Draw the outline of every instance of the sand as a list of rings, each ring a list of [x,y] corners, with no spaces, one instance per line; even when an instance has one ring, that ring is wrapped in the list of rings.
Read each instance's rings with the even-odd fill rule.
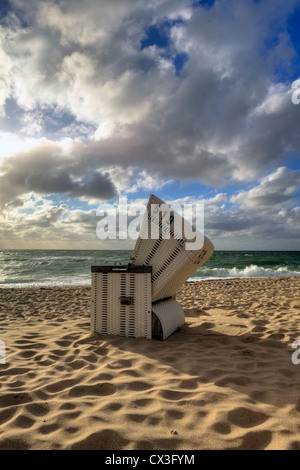
[[[95,334],[90,336],[90,288],[0,289],[0,339],[6,344],[6,364],[0,365],[0,449],[99,449],[114,450],[279,449],[300,449],[300,364],[291,362],[293,352],[300,359],[292,345],[294,340],[300,340],[300,276],[295,278],[218,280],[186,283],[176,297],[185,310],[186,322],[182,329],[164,342],[144,339],[131,339]]]

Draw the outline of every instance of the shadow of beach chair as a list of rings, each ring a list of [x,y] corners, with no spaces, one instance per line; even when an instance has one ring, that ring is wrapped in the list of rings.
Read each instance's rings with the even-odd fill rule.
[[[184,218],[171,207],[155,196],[151,195],[148,202],[140,232],[131,256],[129,264],[125,266],[92,266],[92,290],[91,331],[106,334],[111,334],[130,337],[141,337],[164,340],[181,327],[185,320],[183,309],[176,300],[176,293],[189,278],[194,274],[196,270],[208,260],[214,251],[214,247],[207,237],[193,229]],[[186,237],[186,226],[194,236],[194,243],[198,242],[197,249],[187,249],[187,244],[191,242],[191,238]]]

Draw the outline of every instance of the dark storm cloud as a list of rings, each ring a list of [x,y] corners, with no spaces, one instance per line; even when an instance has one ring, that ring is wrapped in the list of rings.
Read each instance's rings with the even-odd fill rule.
[[[41,194],[50,194],[63,193],[71,197],[99,200],[106,200],[115,197],[117,194],[116,188],[110,179],[108,173],[103,174],[97,171],[89,171],[86,166],[75,165],[71,158],[64,158],[58,147],[44,145],[29,152],[5,159],[0,166],[0,202],[3,204],[15,200],[20,196],[27,192],[35,192]]]

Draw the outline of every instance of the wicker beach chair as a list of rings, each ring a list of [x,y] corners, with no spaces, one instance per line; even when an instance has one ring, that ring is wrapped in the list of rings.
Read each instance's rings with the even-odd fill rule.
[[[207,237],[202,236],[202,245],[197,249],[187,249],[187,244],[191,240],[186,238],[183,227],[186,223],[179,214],[175,214],[168,205],[152,194],[148,202],[141,229],[129,262],[128,266],[118,267],[106,267],[96,266],[92,267],[92,301],[91,330],[101,333],[114,334],[123,336],[153,338],[164,340],[181,327],[185,320],[183,309],[175,299],[176,293],[197,269],[207,261],[214,251],[214,247]],[[169,211],[166,219],[168,223],[164,224],[163,215],[161,209]],[[153,238],[153,227],[155,234]],[[166,238],[166,227],[168,234]]]

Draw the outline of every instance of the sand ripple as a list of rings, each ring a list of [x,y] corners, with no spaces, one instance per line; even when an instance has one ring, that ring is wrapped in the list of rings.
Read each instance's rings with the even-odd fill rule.
[[[111,450],[148,449],[154,450],[221,449],[300,449],[299,414],[300,365],[291,362],[293,340],[300,339],[300,278],[279,278],[275,279],[246,279],[187,283],[178,294],[177,299],[185,309],[186,323],[180,331],[163,342],[89,334],[89,312],[90,288],[30,289],[0,289],[0,339],[6,342],[7,363],[0,366],[0,449],[107,449]]]

